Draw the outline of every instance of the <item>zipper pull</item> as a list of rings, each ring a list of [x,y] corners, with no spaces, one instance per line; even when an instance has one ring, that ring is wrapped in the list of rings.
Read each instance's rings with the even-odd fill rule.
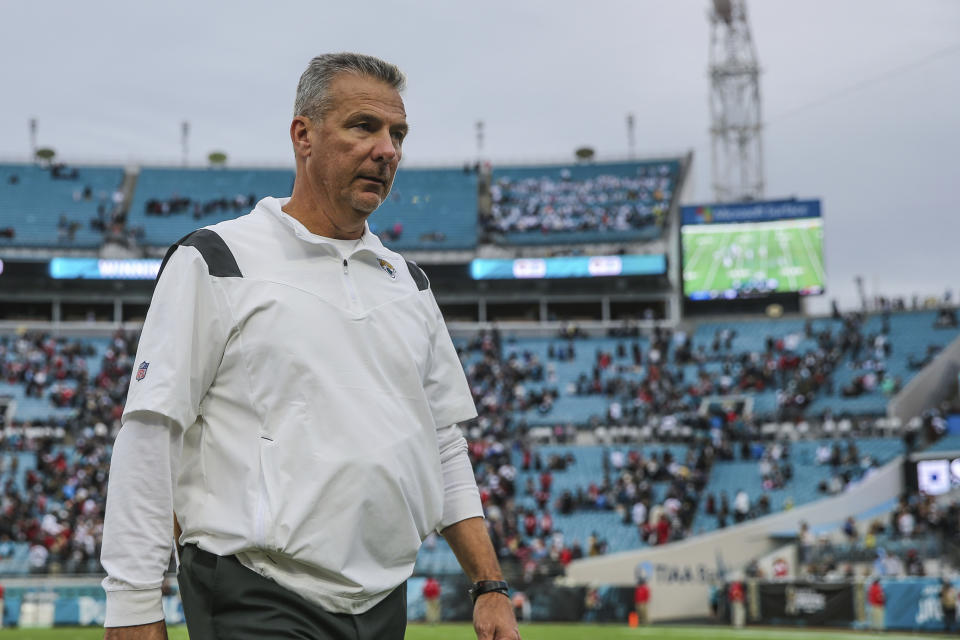
[[[348,273],[348,264],[347,259],[344,259],[343,262],[343,272],[346,276]]]

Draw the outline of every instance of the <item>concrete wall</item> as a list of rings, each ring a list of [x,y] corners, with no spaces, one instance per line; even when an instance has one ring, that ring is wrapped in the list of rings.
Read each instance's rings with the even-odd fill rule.
[[[608,584],[622,586],[634,584],[639,567],[647,574],[651,590],[650,616],[655,621],[709,616],[709,588],[721,572],[741,569],[751,560],[774,551],[781,543],[771,538],[771,534],[797,532],[801,521],[807,521],[812,528],[827,526],[839,527],[849,515],[858,516],[902,493],[902,456],[893,461],[841,495],[671,544],[576,561],[567,568],[567,582],[571,584]]]

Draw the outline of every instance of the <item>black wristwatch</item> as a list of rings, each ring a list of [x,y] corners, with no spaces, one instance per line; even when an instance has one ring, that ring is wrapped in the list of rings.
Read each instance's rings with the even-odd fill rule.
[[[475,582],[468,592],[474,604],[479,596],[488,593],[497,592],[509,597],[509,586],[506,581],[486,580]]]

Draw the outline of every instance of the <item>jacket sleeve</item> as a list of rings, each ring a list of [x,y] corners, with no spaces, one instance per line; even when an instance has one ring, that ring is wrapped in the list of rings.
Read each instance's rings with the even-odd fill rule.
[[[438,430],[438,440],[444,489],[444,502],[442,519],[437,531],[439,531],[462,520],[474,517],[483,517],[483,511],[478,488],[472,466],[469,459],[466,441],[457,425],[453,424]]]
[[[200,412],[200,405],[215,376],[223,356],[229,329],[229,309],[217,277],[210,275],[207,264],[200,252],[193,246],[179,246],[171,255],[158,281],[142,330],[124,412],[149,411],[166,416],[186,429],[192,425]]]
[[[182,431],[177,423],[159,414],[147,412],[127,414],[113,448],[104,523],[101,561],[108,574],[102,584],[107,596],[105,626],[112,627],[148,624],[163,619],[161,592],[163,577],[170,560],[173,543],[173,479],[182,442]]]
[[[184,431],[190,429],[201,411],[201,404],[220,366],[227,339],[229,311],[221,288],[197,247],[184,245],[173,248],[159,278],[141,335],[122,419],[123,423],[112,453],[101,558],[108,577],[102,582],[107,595],[106,626],[127,626],[155,622],[163,618],[160,591],[173,543],[173,490]]]
[[[441,313],[431,292],[430,296],[434,318],[434,328],[431,336],[430,355],[423,382],[435,424],[438,429],[477,417],[477,412],[463,368],[446,327]]]

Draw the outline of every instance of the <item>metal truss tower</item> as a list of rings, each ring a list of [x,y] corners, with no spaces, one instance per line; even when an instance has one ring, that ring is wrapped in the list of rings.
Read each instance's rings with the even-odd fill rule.
[[[718,202],[731,202],[763,199],[764,189],[761,104],[759,81],[760,69],[747,18],[746,0],[713,0],[709,15],[711,31],[709,74],[711,83],[710,96],[712,152],[712,180],[715,197]]]

